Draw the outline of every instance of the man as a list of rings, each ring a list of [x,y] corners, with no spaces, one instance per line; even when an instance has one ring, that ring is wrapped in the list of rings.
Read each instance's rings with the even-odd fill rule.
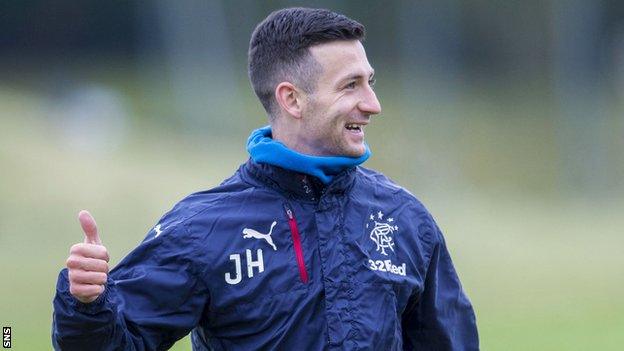
[[[328,349],[405,350],[478,350],[478,339],[474,314],[453,267],[441,233],[429,213],[417,199],[379,173],[359,167],[371,154],[364,140],[364,128],[381,109],[372,87],[375,75],[363,49],[364,27],[355,21],[327,10],[293,8],[274,12],[255,28],[249,48],[249,74],[254,89],[269,116],[270,126],[253,131],[247,144],[251,158],[230,178],[212,190],[196,193],[179,202],[147,235],[144,241],[108,274],[108,255],[98,236],[95,222],[88,212],[80,212],[79,219],[86,236],[85,243],[73,245],[66,269],[60,273],[54,305],[53,343],[56,349],[79,350],[110,349],[146,350],[165,349],[192,330],[193,350],[323,350]]]

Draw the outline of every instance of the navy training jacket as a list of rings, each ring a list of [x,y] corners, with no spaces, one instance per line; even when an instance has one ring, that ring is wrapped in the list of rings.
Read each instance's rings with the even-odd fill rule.
[[[140,244],[110,272],[105,292],[90,304],[82,304],[70,294],[66,268],[60,272],[54,303],[52,341],[56,350],[165,350],[192,330],[193,350],[478,350],[478,336],[474,312],[455,271],[441,232],[428,212],[414,196],[379,173],[360,167],[343,171],[325,188],[316,178],[250,160],[217,188],[189,195],[163,217]]]

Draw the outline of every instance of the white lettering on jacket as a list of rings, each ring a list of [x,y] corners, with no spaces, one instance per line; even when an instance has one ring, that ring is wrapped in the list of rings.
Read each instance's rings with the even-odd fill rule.
[[[399,266],[393,264],[391,260],[375,260],[369,259],[369,269],[376,271],[387,272],[392,273],[397,275],[406,276],[406,264],[404,263]]]
[[[254,260],[251,249],[246,249],[246,255],[247,274],[248,278],[253,278],[254,274],[254,268],[257,268],[258,274],[264,272],[263,252],[262,249],[257,249],[256,255],[257,259]],[[240,254],[231,254],[229,257],[234,264],[234,268],[235,274],[233,278],[231,272],[225,272],[225,280],[227,284],[236,285],[242,281],[242,262]]]

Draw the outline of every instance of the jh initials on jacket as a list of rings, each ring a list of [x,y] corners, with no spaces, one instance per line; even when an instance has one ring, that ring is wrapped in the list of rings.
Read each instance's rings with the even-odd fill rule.
[[[252,278],[254,275],[254,268],[258,268],[258,273],[262,273],[264,270],[263,253],[262,249],[257,249],[257,258],[255,261],[252,256],[252,252],[250,249],[246,249],[246,256],[247,274],[248,278]],[[231,254],[229,257],[231,261],[233,261],[235,268],[235,273],[233,278],[230,272],[225,273],[225,281],[229,284],[234,285],[240,283],[242,280],[242,271],[241,254]]]

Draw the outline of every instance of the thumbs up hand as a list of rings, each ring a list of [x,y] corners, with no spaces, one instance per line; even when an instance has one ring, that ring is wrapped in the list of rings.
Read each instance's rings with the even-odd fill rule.
[[[89,244],[102,245],[101,241],[98,234],[96,222],[89,212],[85,210],[81,210],[78,215],[78,218],[84,233],[85,233],[85,238],[84,243]]]
[[[97,299],[98,296],[104,292],[109,267],[108,266],[109,256],[106,248],[103,246],[98,234],[96,222],[88,211],[84,210],[79,213],[78,218],[85,236],[83,243],[78,243],[72,246],[70,250],[70,255],[66,262],[70,286],[70,292],[75,298],[84,303],[90,303]]]

